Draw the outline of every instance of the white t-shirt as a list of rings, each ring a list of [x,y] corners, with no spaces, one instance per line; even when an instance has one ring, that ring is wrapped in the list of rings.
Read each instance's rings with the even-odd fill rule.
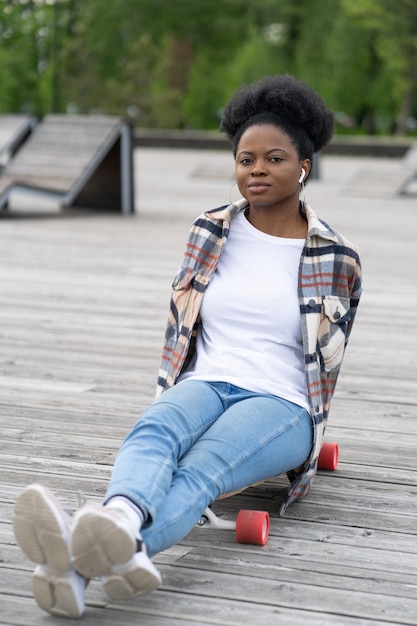
[[[301,252],[304,244],[304,239],[280,238],[266,234],[252,226],[242,211],[231,223],[229,236],[214,274],[206,290],[200,312],[202,320],[197,337],[196,354],[188,369],[178,380],[191,379],[228,382],[251,391],[271,393],[304,407],[308,407],[305,377],[299,305],[297,295],[298,273]]]

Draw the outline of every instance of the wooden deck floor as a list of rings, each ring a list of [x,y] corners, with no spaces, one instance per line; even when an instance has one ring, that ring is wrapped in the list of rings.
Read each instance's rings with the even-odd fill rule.
[[[364,265],[365,291],[333,406],[326,439],[339,441],[341,459],[337,473],[320,473],[308,498],[290,507],[285,518],[277,517],[278,503],[268,483],[216,505],[217,512],[231,517],[242,507],[267,509],[272,517],[270,540],[264,548],[236,544],[232,532],[195,529],[180,545],[156,557],[164,577],[163,587],[152,595],[126,603],[109,604],[95,580],[87,592],[86,625],[188,626],[193,625],[336,626],[417,624],[417,371],[416,198],[394,198],[388,180],[402,165],[396,161],[328,157],[322,160],[322,179],[307,186],[308,199],[323,217],[360,245]],[[142,409],[152,400],[171,280],[180,260],[184,239],[192,218],[202,210],[228,201],[233,164],[224,153],[142,149],[137,156],[139,214],[132,218],[71,212],[57,215],[39,204],[24,212],[18,199],[10,216],[0,218],[0,414],[1,436],[0,471],[0,625],[37,626],[64,623],[41,612],[31,598],[31,564],[20,552],[12,535],[11,516],[16,495],[28,484],[39,480],[55,490],[65,507],[76,508],[78,490],[95,502],[102,497],[117,447]],[[287,478],[275,479],[284,489]]]

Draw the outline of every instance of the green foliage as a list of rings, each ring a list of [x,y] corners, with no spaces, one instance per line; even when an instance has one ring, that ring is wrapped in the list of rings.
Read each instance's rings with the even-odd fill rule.
[[[407,117],[416,116],[417,0],[268,0],[256,3],[251,0],[120,0],[0,0],[0,111],[32,111],[41,115],[51,111],[99,112],[132,116],[136,124],[151,127],[174,127],[217,128],[222,108],[233,90],[239,85],[272,73],[290,73],[305,80],[317,89],[336,113],[340,132],[390,132],[396,124],[397,131],[405,133]]]
[[[390,102],[390,113],[397,112],[397,122],[399,131],[404,132],[407,118],[413,113],[413,95],[415,98],[417,87],[417,4],[415,0],[363,0],[359,3],[354,0],[342,0],[346,18],[354,21],[373,36],[375,54],[380,61],[383,68],[381,82],[385,89],[380,89],[380,96],[387,97]]]
[[[37,39],[37,9],[33,2],[20,3],[12,1],[1,0],[0,7],[0,78],[2,87],[0,97],[0,111],[5,112],[11,110],[37,110],[39,105],[38,90],[38,80],[39,74],[38,65],[42,52]]]

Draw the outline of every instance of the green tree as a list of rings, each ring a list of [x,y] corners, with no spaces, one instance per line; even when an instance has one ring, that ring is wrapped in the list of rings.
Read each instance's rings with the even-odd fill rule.
[[[62,68],[62,49],[67,38],[73,36],[73,29],[76,23],[76,9],[81,0],[11,0],[0,0],[0,75],[2,86],[0,97],[0,110],[4,112],[9,111],[28,111],[41,115],[50,111],[58,111],[62,108],[61,89],[64,78]]]
[[[39,75],[38,67],[42,56],[42,49],[37,39],[36,4],[32,2],[22,3],[10,0],[0,0],[0,81],[2,86],[0,94],[0,111],[5,112],[19,110],[31,110],[40,108],[38,83]]]
[[[220,106],[212,105],[200,97],[204,93],[211,102],[214,94],[221,93],[216,76],[222,75],[221,70],[236,54],[254,24],[269,23],[275,5],[275,0],[265,0],[261,7],[255,7],[247,0],[219,0],[215,4],[210,0],[177,0],[174,6],[170,0],[115,0],[111,3],[104,3],[100,0],[90,0],[79,7],[79,24],[76,39],[67,41],[65,55],[67,59],[65,98],[84,110],[89,108],[122,111],[134,107],[141,111],[139,122],[145,125],[156,123],[163,126],[169,123],[179,126],[206,123],[213,124],[213,111]],[[200,98],[200,106],[192,102],[193,94]],[[204,73],[200,81],[198,74],[200,67]],[[130,88],[125,85],[128,80],[132,84]]]
[[[241,83],[257,79],[266,74],[287,72],[307,81],[321,93],[331,108],[353,119],[367,132],[386,132],[397,118],[397,130],[404,131],[407,118],[415,111],[417,44],[417,0],[297,0],[264,0],[258,3],[245,0],[135,0],[0,0],[0,111],[32,111],[41,114],[53,111],[98,112],[132,116],[142,126],[216,128],[222,108],[233,90]]]
[[[416,91],[417,83],[417,3],[413,0],[363,0],[359,3],[354,0],[343,0],[343,7],[347,16],[356,20],[363,28],[368,29],[375,35],[375,49],[390,78],[385,84],[387,90],[383,95],[392,97],[395,105],[396,115],[396,127],[397,133],[405,133],[407,126],[407,120],[413,112],[413,97]]]

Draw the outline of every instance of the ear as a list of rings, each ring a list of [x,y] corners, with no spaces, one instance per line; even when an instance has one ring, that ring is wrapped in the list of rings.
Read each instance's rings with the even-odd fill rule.
[[[305,170],[306,174],[304,178],[304,183],[308,177],[310,173],[311,167],[311,160],[309,159],[304,159],[301,163],[301,168]]]

